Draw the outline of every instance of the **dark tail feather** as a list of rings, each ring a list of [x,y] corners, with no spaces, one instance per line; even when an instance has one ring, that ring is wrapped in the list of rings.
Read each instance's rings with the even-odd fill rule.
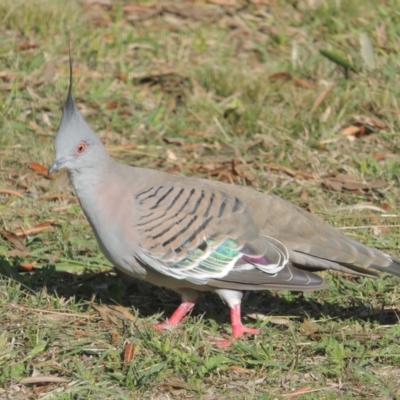
[[[393,257],[391,257],[392,261],[392,262],[389,266],[385,267],[380,267],[374,266],[373,268],[382,272],[388,273],[398,277],[400,277],[400,259]]]

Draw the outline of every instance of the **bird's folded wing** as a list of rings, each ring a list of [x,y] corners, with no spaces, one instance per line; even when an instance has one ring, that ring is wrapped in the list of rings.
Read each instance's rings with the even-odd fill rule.
[[[204,187],[186,186],[166,183],[162,186],[148,187],[135,195],[135,227],[137,231],[139,249],[136,256],[149,266],[164,274],[179,279],[184,279],[200,284],[205,284],[210,278],[217,279],[226,276],[233,270],[245,272],[253,268],[273,275],[282,269],[288,261],[288,250],[277,240],[260,235],[259,229],[240,199],[224,192]]]
[[[330,269],[353,274],[369,276],[376,276],[376,270],[385,271],[400,276],[400,264],[396,259],[376,249],[368,247],[346,236],[340,231],[333,228],[320,218],[282,199],[272,195],[261,195],[247,201],[248,207],[253,218],[257,216],[261,232],[268,234],[279,240],[287,246],[292,264],[298,268],[316,271]]]
[[[259,269],[252,270],[245,274],[242,274],[238,271],[232,270],[227,276],[217,280],[213,279],[209,280],[208,285],[213,287],[235,290],[284,290],[299,291],[318,290],[326,288],[329,284],[321,277],[314,273],[294,267],[289,261],[279,273],[273,275],[262,273]]]

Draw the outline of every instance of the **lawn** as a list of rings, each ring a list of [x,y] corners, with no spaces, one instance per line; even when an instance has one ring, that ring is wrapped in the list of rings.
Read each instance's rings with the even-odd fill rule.
[[[69,48],[74,62],[74,93],[79,109],[116,159],[126,164],[244,185],[275,194],[310,211],[357,240],[399,257],[400,231],[400,104],[400,5],[399,1],[337,0],[187,0],[177,1],[81,0],[1,0],[0,5],[0,349],[0,399],[302,399],[400,399],[400,304],[399,279],[388,275],[370,279],[324,272],[331,287],[321,292],[297,293],[287,291],[248,293],[243,304],[244,323],[261,329],[261,335],[245,337],[226,349],[212,347],[210,338],[230,334],[229,311],[215,295],[206,294],[178,330],[156,333],[152,325],[167,317],[180,302],[177,294],[142,283],[121,281],[99,250],[93,234],[72,191],[65,171],[50,179],[45,172],[54,157],[53,144],[68,86]]]

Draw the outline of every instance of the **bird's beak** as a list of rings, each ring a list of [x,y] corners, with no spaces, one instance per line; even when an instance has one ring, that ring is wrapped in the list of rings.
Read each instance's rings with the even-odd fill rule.
[[[64,162],[65,164],[65,159],[63,158],[59,159],[56,159],[51,165],[48,170],[48,175],[50,175],[56,172],[60,169],[63,168]]]

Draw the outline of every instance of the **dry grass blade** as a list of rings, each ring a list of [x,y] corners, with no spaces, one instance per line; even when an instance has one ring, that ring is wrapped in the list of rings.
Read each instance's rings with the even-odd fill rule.
[[[63,312],[58,312],[50,310],[20,306],[13,304],[0,304],[0,307],[13,308],[18,309],[23,311],[27,311],[35,313],[51,314],[58,315],[65,317],[85,318],[89,319],[93,317],[88,315],[82,314],[78,314]]]
[[[310,113],[313,114],[319,107],[323,102],[328,95],[330,93],[334,86],[334,83],[331,83],[327,85],[327,86],[316,98],[310,110]]]
[[[69,380],[64,378],[52,376],[39,376],[35,377],[27,378],[21,380],[20,383],[25,385],[32,384],[53,383],[67,383],[71,381]]]

